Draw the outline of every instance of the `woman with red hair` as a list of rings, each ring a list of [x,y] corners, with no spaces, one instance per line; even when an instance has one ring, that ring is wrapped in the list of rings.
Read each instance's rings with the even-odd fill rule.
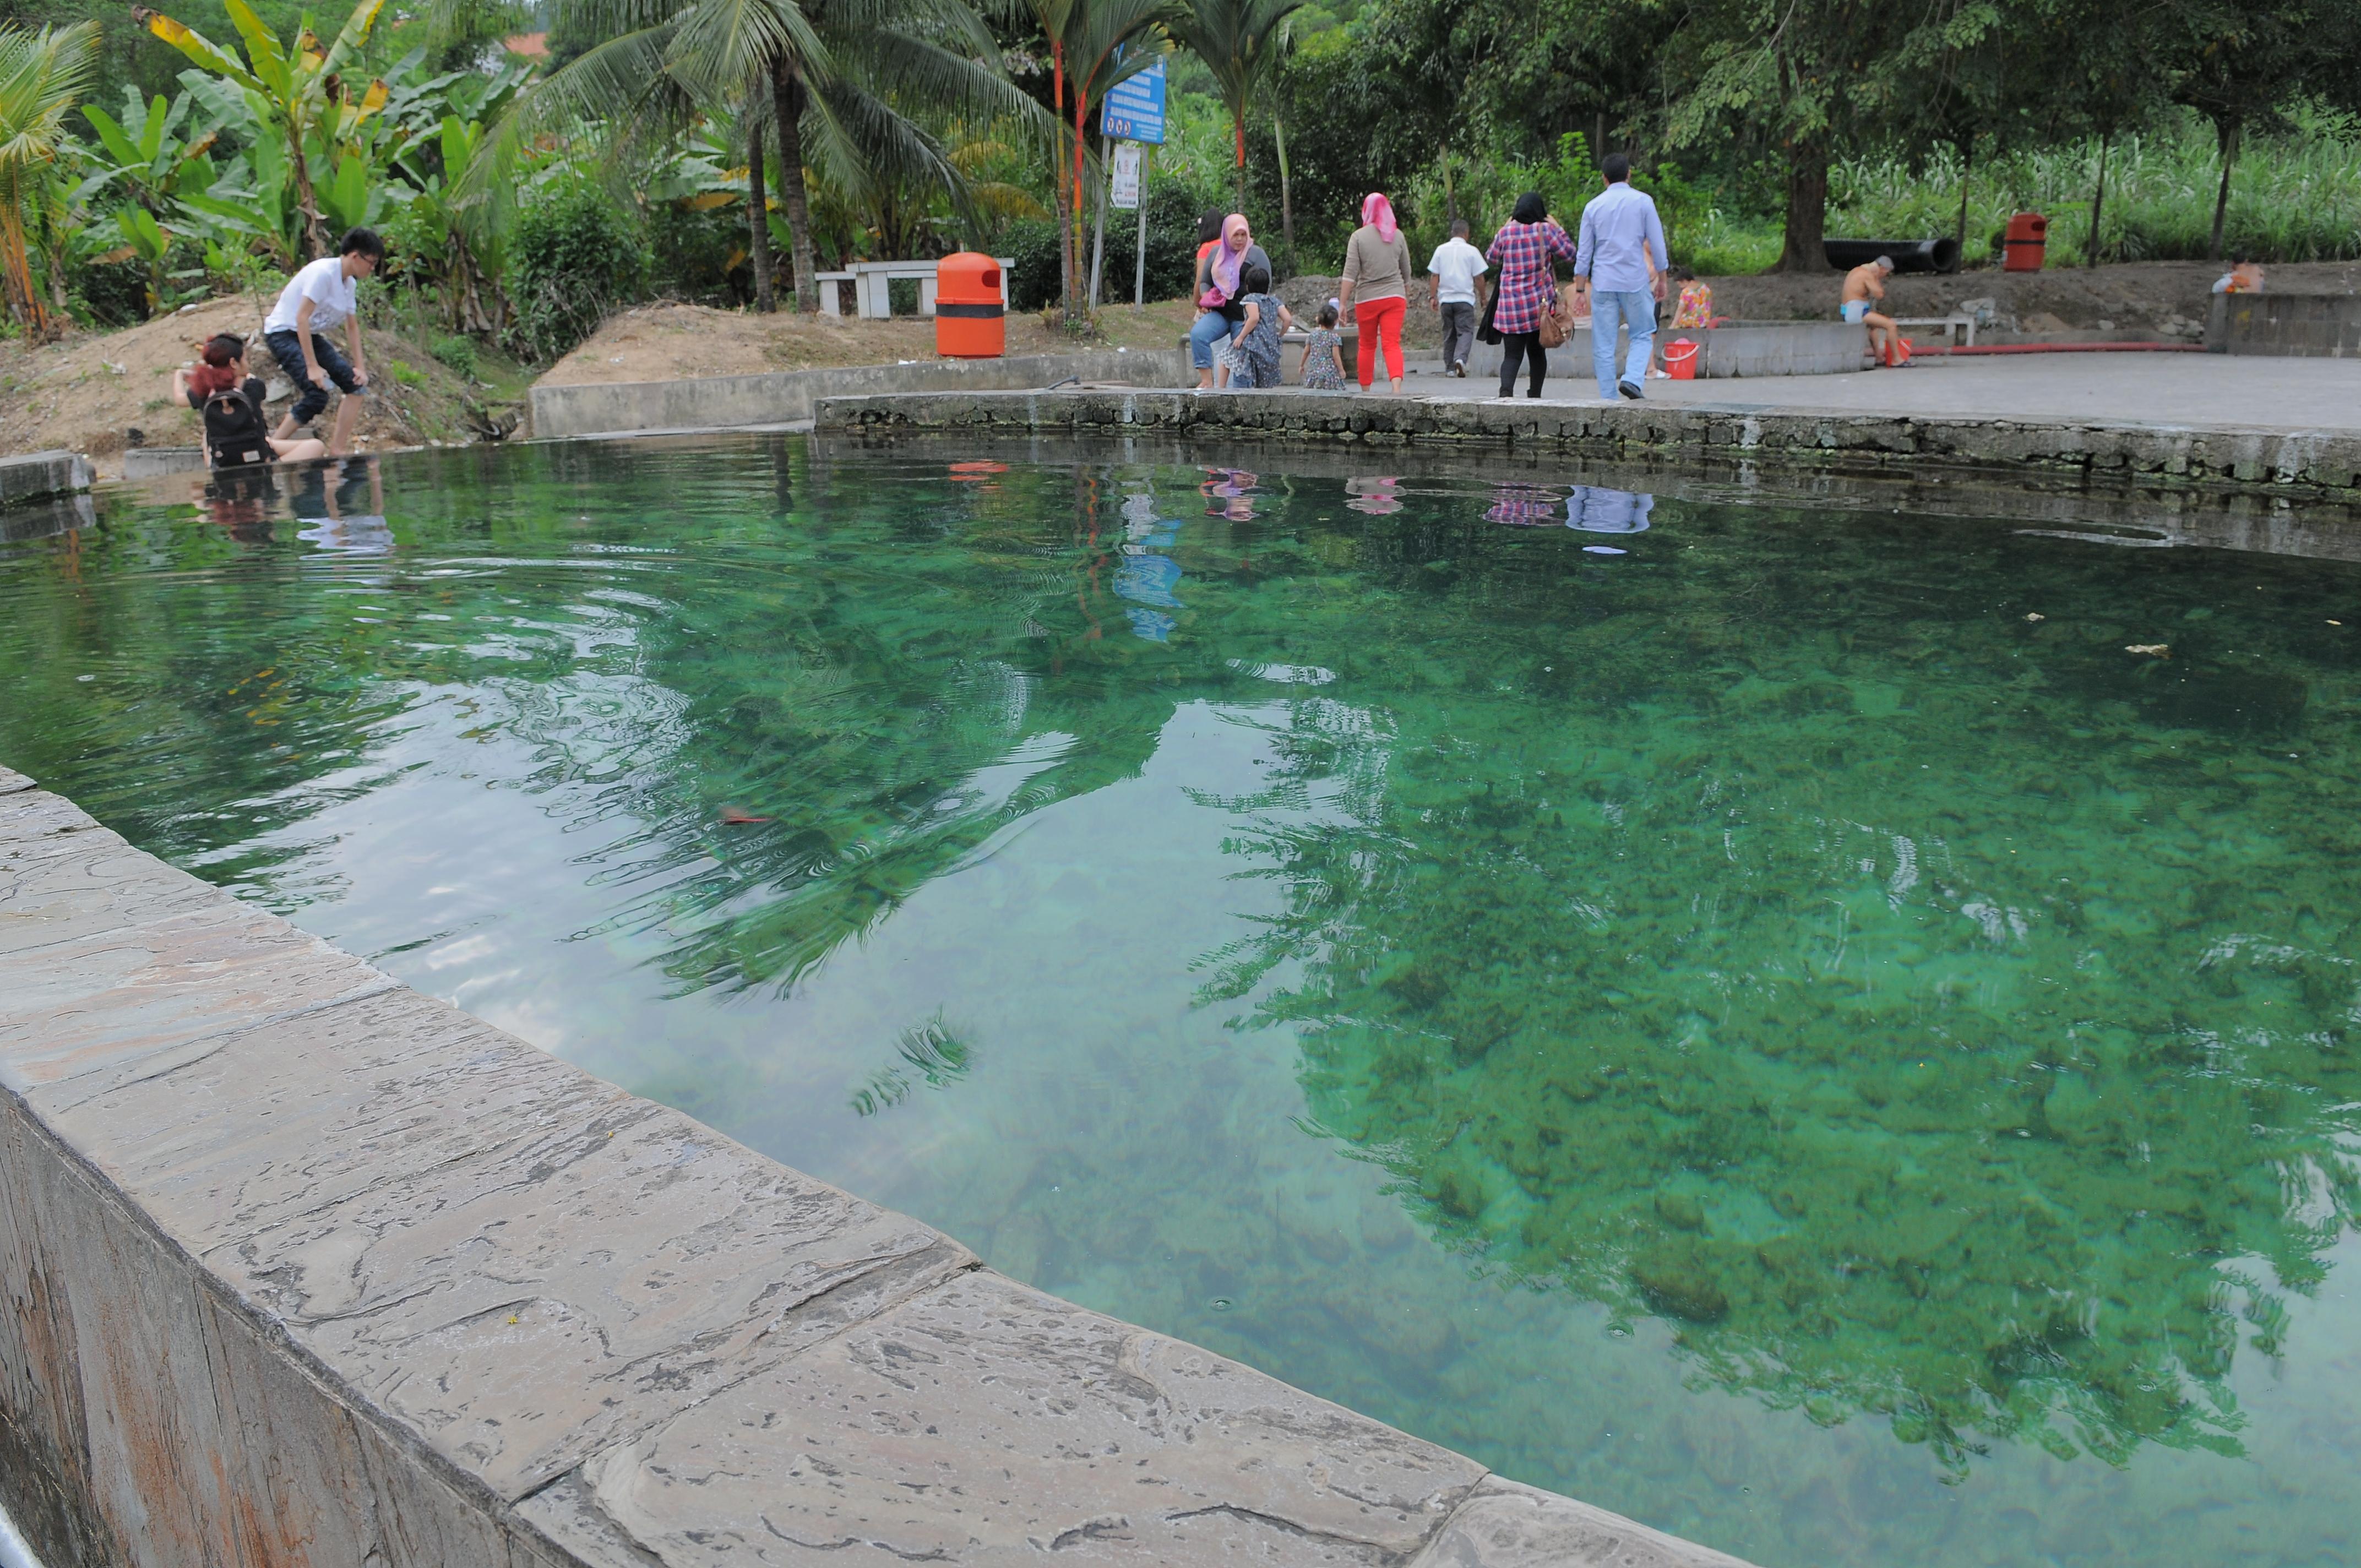
[[[1372,386],[1375,355],[1382,341],[1391,394],[1400,395],[1403,370],[1400,333],[1411,280],[1411,262],[1408,245],[1401,237],[1389,198],[1381,192],[1370,192],[1362,203],[1362,225],[1349,239],[1340,293],[1341,303],[1353,309],[1358,328],[1356,356],[1357,379],[1365,392]]]
[[[281,440],[269,436],[264,417],[265,382],[246,373],[244,341],[234,334],[219,334],[203,344],[200,362],[173,371],[173,396],[199,411],[203,421],[203,447],[209,466],[229,468],[276,461],[302,461],[326,455],[325,444],[314,438]]]

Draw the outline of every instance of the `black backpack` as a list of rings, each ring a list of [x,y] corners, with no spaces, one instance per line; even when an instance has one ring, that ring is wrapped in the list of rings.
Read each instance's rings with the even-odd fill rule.
[[[272,456],[261,412],[242,387],[219,389],[207,397],[201,410],[206,442],[215,467],[269,462]]]

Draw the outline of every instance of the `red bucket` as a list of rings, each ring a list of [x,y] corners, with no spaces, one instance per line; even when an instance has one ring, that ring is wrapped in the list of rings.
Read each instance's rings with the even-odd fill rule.
[[[1693,340],[1684,338],[1672,341],[1665,346],[1664,357],[1670,378],[1685,380],[1695,380],[1697,372],[1697,358],[1700,345]]]

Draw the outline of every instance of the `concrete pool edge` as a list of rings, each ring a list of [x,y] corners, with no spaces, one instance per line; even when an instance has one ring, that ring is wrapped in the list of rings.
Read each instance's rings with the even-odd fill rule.
[[[2350,499],[2361,495],[2361,433],[2326,430],[1899,414],[1725,404],[1498,402],[1463,398],[1379,399],[1264,392],[1209,394],[1152,389],[1084,389],[1068,391],[950,391],[820,398],[813,412],[818,434],[888,440],[917,434],[1146,436],[1383,450],[1422,447],[1477,453],[1502,450],[1604,456],[1688,456],[1861,474],[1933,469],[1983,475],[2031,474],[2095,484],[2159,484]]]
[[[1085,1310],[995,1274],[949,1237],[762,1157],[678,1113],[625,1093],[132,847],[62,798],[0,767],[0,1499],[50,1563],[691,1565],[778,1546],[834,1563],[994,1563],[1059,1549],[1106,1563],[1313,1562],[1433,1568],[1743,1568],[1731,1558],[1529,1486],[1194,1346]]]

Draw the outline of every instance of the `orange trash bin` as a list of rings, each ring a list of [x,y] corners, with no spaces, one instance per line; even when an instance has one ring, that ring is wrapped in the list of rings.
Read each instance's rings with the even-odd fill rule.
[[[2011,218],[2005,231],[2004,244],[2004,270],[2008,271],[2038,271],[2044,269],[2046,258],[2046,234],[2048,220],[2040,214],[2020,212]]]
[[[1004,356],[1005,348],[1005,325],[1002,271],[997,259],[979,253],[960,252],[939,260],[936,302],[936,332],[939,356],[980,358]]]

